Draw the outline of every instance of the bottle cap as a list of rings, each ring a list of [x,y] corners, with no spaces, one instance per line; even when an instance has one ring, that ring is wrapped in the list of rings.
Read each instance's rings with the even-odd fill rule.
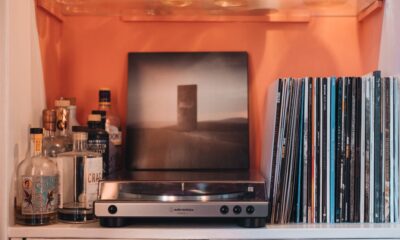
[[[88,121],[93,122],[101,122],[101,115],[97,114],[89,114],[88,119]]]
[[[30,134],[43,134],[43,129],[41,128],[30,128]]]
[[[70,106],[76,106],[76,98],[74,97],[67,97],[63,99],[68,100],[70,101]]]
[[[111,93],[110,89],[106,88],[100,88],[99,91],[99,102],[105,102],[107,103],[111,102]]]
[[[55,107],[69,107],[70,105],[70,101],[65,99],[58,99],[60,100],[55,100]]]
[[[79,132],[83,133],[87,132],[87,127],[83,126],[72,126],[72,130],[74,133],[78,133]]]

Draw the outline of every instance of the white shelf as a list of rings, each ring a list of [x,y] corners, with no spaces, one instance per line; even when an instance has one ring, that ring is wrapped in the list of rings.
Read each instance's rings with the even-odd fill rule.
[[[300,239],[319,239],[323,238],[328,239],[350,239],[354,238],[361,239],[400,239],[400,224],[299,224],[277,225],[268,225],[264,228],[258,228],[252,229],[239,227],[235,225],[222,224],[218,225],[177,225],[172,224],[142,225],[133,225],[121,228],[101,228],[98,223],[84,224],[60,224],[62,223],[44,227],[38,227],[12,226],[8,228],[8,237],[56,238],[93,238],[126,239]]]

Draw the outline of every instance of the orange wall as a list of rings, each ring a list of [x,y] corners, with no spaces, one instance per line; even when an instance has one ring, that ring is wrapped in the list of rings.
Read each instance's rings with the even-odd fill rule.
[[[38,8],[38,21],[44,65],[47,100],[48,106],[52,106],[55,98],[61,96],[77,96],[78,120],[82,123],[86,121],[87,114],[97,106],[97,89],[106,86],[111,88],[113,101],[124,122],[126,105],[127,67],[127,53],[135,51],[143,52],[150,51],[248,51],[250,60],[250,100],[252,169],[260,165],[264,113],[270,109],[264,102],[267,85],[279,77],[290,76],[297,77],[323,75],[359,75],[376,67],[378,58],[375,51],[370,58],[365,48],[377,48],[379,44],[377,38],[365,38],[365,31],[381,24],[381,18],[375,17],[366,21],[360,25],[355,17],[314,17],[310,23],[203,23],[123,22],[114,17],[66,17],[62,23]],[[43,32],[48,34],[43,38]]]
[[[382,26],[383,16],[383,10],[379,10],[374,12],[366,18],[360,23],[359,30],[359,42],[360,52],[362,60],[362,65],[364,73],[372,72],[378,68],[379,57]]]

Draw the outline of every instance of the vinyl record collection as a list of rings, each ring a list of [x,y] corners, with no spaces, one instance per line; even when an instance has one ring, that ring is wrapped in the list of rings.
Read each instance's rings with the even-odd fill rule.
[[[382,77],[378,71],[363,77],[337,77],[304,78],[298,79],[289,78],[277,80],[275,121],[269,196],[271,204],[271,223],[301,222],[306,223],[371,222],[400,222],[399,195],[399,155],[400,79],[396,77]]]

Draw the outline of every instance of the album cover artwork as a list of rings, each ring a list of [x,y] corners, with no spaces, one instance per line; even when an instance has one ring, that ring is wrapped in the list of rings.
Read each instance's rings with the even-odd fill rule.
[[[130,53],[128,58],[127,120],[126,153],[127,165],[132,169],[184,170],[189,169],[246,169],[249,165],[249,139],[247,52],[180,52],[170,53],[163,53]]]

